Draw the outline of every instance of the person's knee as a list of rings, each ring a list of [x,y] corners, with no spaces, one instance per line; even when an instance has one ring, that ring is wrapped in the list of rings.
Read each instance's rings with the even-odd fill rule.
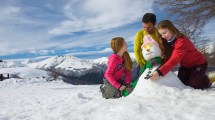
[[[108,85],[104,85],[102,89],[103,89],[102,92],[103,90],[102,94],[103,98],[109,99],[110,98],[118,98],[122,97],[122,95],[120,91],[112,86]]]

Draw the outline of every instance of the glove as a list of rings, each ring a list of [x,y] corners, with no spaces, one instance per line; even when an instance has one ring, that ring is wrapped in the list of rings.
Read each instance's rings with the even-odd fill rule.
[[[126,85],[126,86],[125,90],[130,94],[133,90],[134,89],[131,84],[130,84]]]

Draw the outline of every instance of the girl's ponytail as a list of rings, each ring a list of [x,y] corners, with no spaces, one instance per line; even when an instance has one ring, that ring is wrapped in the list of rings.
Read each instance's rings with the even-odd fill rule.
[[[130,70],[130,72],[133,68],[133,61],[132,61],[130,56],[128,52],[126,52],[128,51],[124,52],[123,56],[122,56],[124,60],[124,63],[123,64],[126,70]]]

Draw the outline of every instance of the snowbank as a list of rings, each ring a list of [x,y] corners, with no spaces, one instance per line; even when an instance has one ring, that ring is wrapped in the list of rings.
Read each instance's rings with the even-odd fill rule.
[[[189,89],[179,90],[175,88],[167,87],[161,87],[159,93],[142,96],[125,97],[118,99],[103,99],[99,90],[99,85],[85,85],[77,86],[58,81],[48,82],[44,79],[40,78],[27,78],[22,80],[16,79],[11,79],[0,82],[0,119],[3,120],[130,120],[152,120],[156,119],[163,120],[186,120],[190,119],[197,120],[213,120],[215,116],[215,101],[214,103],[215,94],[214,89],[204,90],[206,91]]]
[[[20,67],[16,68],[2,68],[0,69],[0,73],[9,73],[11,75],[16,75],[18,77],[22,78],[26,78],[41,77],[46,77],[48,76],[46,71],[32,68],[24,67]]]

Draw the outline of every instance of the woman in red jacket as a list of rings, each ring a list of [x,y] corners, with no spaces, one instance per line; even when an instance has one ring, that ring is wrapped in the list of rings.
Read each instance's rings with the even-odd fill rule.
[[[120,37],[116,37],[112,39],[110,45],[114,53],[109,56],[108,61],[107,68],[105,72],[103,82],[104,82],[104,86],[102,85],[100,89],[101,89],[103,97],[106,98],[118,98],[122,96],[121,91],[125,90],[126,89],[126,85],[130,85],[131,79],[131,71],[133,64],[128,52],[127,51],[127,47],[126,43],[124,39]]]
[[[153,80],[158,79],[159,76],[164,76],[170,71],[177,65],[180,64],[180,67],[178,72],[178,76],[181,81],[186,85],[190,86],[196,89],[202,89],[207,88],[211,86],[211,84],[207,75],[206,74],[207,66],[208,64],[206,59],[203,54],[202,54],[197,50],[192,42],[185,36],[181,33],[179,31],[169,20],[162,20],[157,26],[158,38],[161,46],[160,46],[163,53],[164,63],[158,70],[154,72],[150,79]]]

